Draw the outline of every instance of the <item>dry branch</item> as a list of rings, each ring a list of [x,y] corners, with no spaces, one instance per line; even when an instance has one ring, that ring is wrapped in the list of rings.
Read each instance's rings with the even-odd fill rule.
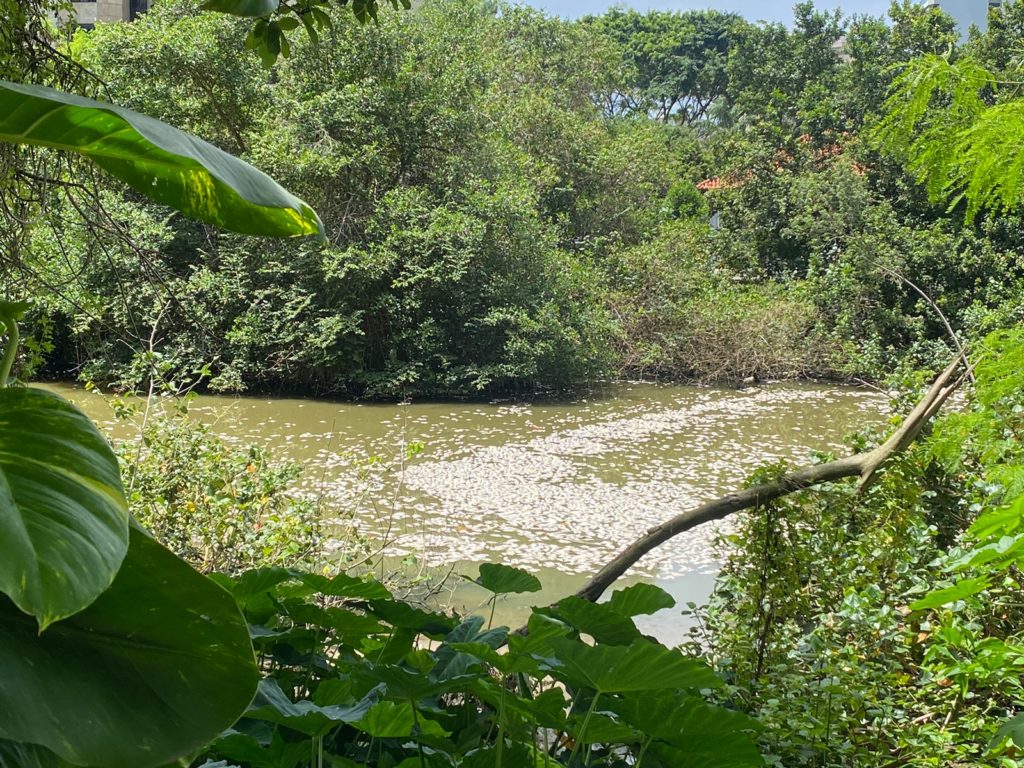
[[[957,357],[939,376],[896,431],[882,444],[870,451],[787,473],[770,482],[751,487],[706,503],[686,511],[651,529],[625,549],[587,582],[576,594],[583,599],[596,601],[605,590],[646,554],[670,539],[703,523],[722,519],[736,512],[757,507],[785,495],[825,483],[849,477],[859,477],[858,490],[862,491],[872,483],[880,468],[893,456],[906,450],[951,394],[970,373],[971,367],[957,375],[964,359]]]

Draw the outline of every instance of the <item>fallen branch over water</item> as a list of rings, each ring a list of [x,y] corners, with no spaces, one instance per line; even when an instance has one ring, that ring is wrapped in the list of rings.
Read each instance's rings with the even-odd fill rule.
[[[971,372],[973,365],[957,375],[964,358],[957,357],[941,374],[896,431],[882,444],[870,451],[787,473],[770,482],[751,487],[706,503],[686,511],[651,529],[625,549],[587,582],[576,594],[585,600],[596,601],[602,593],[647,553],[674,537],[704,523],[722,519],[738,511],[754,508],[791,493],[848,477],[859,477],[858,490],[862,491],[872,483],[881,467],[893,456],[906,450],[954,391]]]

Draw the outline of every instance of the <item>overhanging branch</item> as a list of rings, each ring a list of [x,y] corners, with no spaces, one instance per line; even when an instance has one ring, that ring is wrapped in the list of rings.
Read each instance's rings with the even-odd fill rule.
[[[736,512],[757,507],[788,494],[822,484],[850,477],[859,477],[858,491],[862,492],[873,482],[882,466],[893,456],[906,450],[949,397],[970,373],[972,365],[959,373],[963,360],[958,356],[939,376],[896,431],[883,443],[870,451],[787,473],[770,482],[748,488],[711,501],[681,513],[648,531],[625,549],[588,581],[576,594],[583,599],[596,601],[605,590],[646,554],[672,538],[704,523],[722,519]]]

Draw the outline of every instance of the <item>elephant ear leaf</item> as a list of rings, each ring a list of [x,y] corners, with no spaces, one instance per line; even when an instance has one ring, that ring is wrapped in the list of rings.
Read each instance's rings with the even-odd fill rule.
[[[29,755],[44,768],[62,768],[67,764],[100,768],[163,768],[201,748],[234,722],[253,698],[259,677],[245,622],[231,595],[133,525],[127,555],[112,585],[84,610],[39,632],[29,617],[0,595],[0,766],[5,766],[5,751],[13,765],[22,765],[10,753]]]
[[[35,618],[41,628],[84,609],[111,585],[128,548],[128,511],[121,485],[117,460],[108,444],[88,418],[67,401],[45,390],[30,388],[0,388],[0,594],[7,594],[19,609]]]
[[[154,119],[117,106],[39,86],[12,83],[0,80],[0,141],[48,147],[82,154],[141,194],[201,221],[245,234],[281,237],[312,235],[323,237],[323,224],[312,209],[259,170],[204,141]]]
[[[523,570],[502,564],[484,563],[479,568],[479,575],[474,581],[485,589],[497,595],[510,594],[516,594],[540,591],[542,587],[541,582],[533,575]]]

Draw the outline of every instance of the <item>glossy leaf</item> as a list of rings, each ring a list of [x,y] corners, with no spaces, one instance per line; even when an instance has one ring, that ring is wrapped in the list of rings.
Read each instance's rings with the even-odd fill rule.
[[[84,609],[112,583],[128,547],[128,512],[121,486],[117,461],[105,439],[85,415],[69,402],[45,390],[30,388],[0,388],[0,592],[9,596],[21,611],[37,618],[40,628]]]
[[[560,601],[553,610],[553,614],[579,631],[591,636],[600,643],[619,645],[627,645],[642,636],[631,619],[617,613],[605,604],[596,604],[578,597],[572,596]]]
[[[912,610],[921,610],[939,607],[943,605],[970,597],[988,588],[989,584],[987,577],[981,577],[962,579],[951,587],[935,590],[931,592],[923,598],[911,604]]]
[[[38,633],[33,621],[4,598],[0,603],[0,738],[43,746],[69,762],[106,768],[144,768],[164,765],[203,746],[234,721],[253,696],[258,676],[244,621],[230,595],[133,526],[129,552],[113,584],[89,608]]]
[[[570,684],[585,685],[603,693],[633,692],[683,688],[698,689],[719,687],[723,684],[716,674],[705,663],[686,657],[678,651],[641,639],[628,646],[591,646],[581,642],[558,638],[548,641],[557,654],[557,660],[546,665],[552,676]]]
[[[42,87],[0,81],[0,141],[49,147],[79,153],[151,200],[172,207],[192,218],[246,234],[276,236],[323,235],[323,226],[314,210],[257,169],[206,142],[152,118],[116,106]]]
[[[615,591],[608,602],[607,607],[614,612],[626,617],[648,614],[652,614],[660,610],[676,607],[676,600],[664,590],[654,585],[645,583],[639,583],[624,589]]]
[[[523,570],[502,564],[483,563],[479,568],[479,576],[473,581],[485,589],[496,594],[513,594],[535,592],[540,591],[542,586],[539,580],[533,575]]]

